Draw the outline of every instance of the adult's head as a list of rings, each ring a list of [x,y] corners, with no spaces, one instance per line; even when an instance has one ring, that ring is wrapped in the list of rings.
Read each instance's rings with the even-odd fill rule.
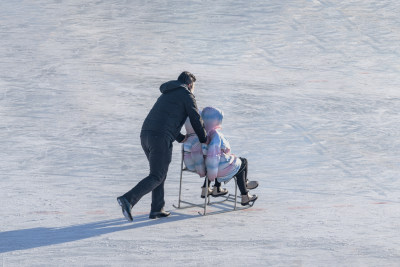
[[[193,91],[194,89],[194,84],[196,80],[196,77],[191,73],[187,71],[184,71],[179,75],[178,80],[179,81],[187,85],[189,90]]]

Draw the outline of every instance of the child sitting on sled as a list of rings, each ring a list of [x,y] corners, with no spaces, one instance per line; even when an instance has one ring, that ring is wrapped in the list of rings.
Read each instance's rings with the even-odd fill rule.
[[[247,178],[248,166],[247,159],[238,157],[230,153],[230,144],[221,132],[221,127],[223,116],[223,112],[219,109],[211,107],[207,107],[202,110],[201,114],[207,133],[208,138],[207,145],[203,145],[204,155],[206,155],[205,164],[207,172],[208,181],[227,182],[235,175],[237,179],[237,184],[241,194],[241,205],[247,205],[253,202],[257,199],[257,195],[250,195],[248,191],[255,188],[259,185],[257,181],[248,181]],[[205,190],[206,181],[203,186]]]
[[[187,139],[183,144],[183,154],[184,152],[183,158],[186,168],[190,171],[195,172],[201,177],[205,177],[206,175],[205,160],[203,155],[202,146],[190,122],[189,118],[186,119],[185,126]],[[216,180],[213,188],[208,188],[208,192],[207,196],[210,195],[216,197],[224,195],[228,193],[228,190],[221,188],[221,183]],[[204,185],[201,195],[202,199],[206,197],[206,190]]]

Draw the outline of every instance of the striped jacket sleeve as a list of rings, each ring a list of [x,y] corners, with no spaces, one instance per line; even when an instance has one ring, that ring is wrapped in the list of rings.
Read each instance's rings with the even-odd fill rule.
[[[220,136],[217,131],[212,132],[214,133],[210,133],[211,137],[210,135],[211,140],[209,144],[208,145],[207,153],[205,163],[206,164],[207,176],[209,180],[213,181],[217,178],[219,165],[221,156],[221,142],[222,140]]]

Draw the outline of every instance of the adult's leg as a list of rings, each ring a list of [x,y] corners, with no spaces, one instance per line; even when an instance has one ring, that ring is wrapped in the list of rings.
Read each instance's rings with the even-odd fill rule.
[[[167,173],[166,171],[164,178],[163,178],[161,183],[154,189],[152,191],[152,195],[151,212],[159,212],[163,208],[165,204],[164,197],[164,184],[166,179]],[[148,153],[146,153],[146,155],[148,159],[150,164],[150,152]],[[172,142],[171,144],[171,156],[172,154]]]
[[[166,175],[160,185],[157,186],[152,192],[152,196],[151,211],[154,212],[159,212],[163,208],[165,204],[164,195],[164,186],[166,178]]]
[[[171,161],[172,153],[172,142],[167,138],[163,136],[157,136],[145,135],[141,137],[142,147],[148,159],[150,167],[150,174],[145,178],[140,181],[137,185],[124,195],[133,206],[146,194],[152,191],[161,185],[162,187],[158,190],[156,190],[157,196],[155,199],[156,203],[153,204],[156,206],[164,205],[164,195],[163,186],[167,173],[169,165]]]
[[[164,162],[162,163],[165,167],[165,169],[163,173],[164,177],[162,178],[162,182],[154,189],[152,191],[152,196],[151,211],[154,212],[159,212],[163,208],[165,204],[164,195],[164,186],[167,175],[169,165],[171,161],[172,155],[172,147],[173,149],[172,141],[167,140],[163,140],[167,142],[168,149],[164,155],[162,161]],[[149,158],[150,158],[149,163],[150,161],[150,169],[152,168],[152,164],[156,165],[160,163],[159,157],[156,156],[153,160],[152,157],[152,153],[150,153]],[[157,168],[157,165],[153,167]]]

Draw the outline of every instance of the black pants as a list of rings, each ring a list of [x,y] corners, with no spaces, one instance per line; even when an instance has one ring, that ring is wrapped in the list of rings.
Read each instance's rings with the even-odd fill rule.
[[[161,135],[149,134],[141,135],[141,144],[144,151],[149,162],[150,168],[150,174],[139,182],[139,183],[128,192],[124,194],[133,207],[144,195],[152,191],[152,196],[151,211],[159,211],[165,206],[164,195],[164,183],[167,175],[168,169],[172,156],[173,141],[166,137]]]
[[[221,186],[221,184],[217,179],[213,180],[215,181],[214,186],[218,188],[222,187]],[[206,185],[206,181],[208,181],[208,186],[210,186],[211,181],[207,179],[207,178],[206,176],[204,183],[203,182],[203,187],[207,186]]]
[[[248,163],[246,158],[240,158],[242,162],[241,166],[237,174],[235,175],[237,179],[237,184],[239,189],[241,193],[241,195],[245,195],[248,193],[247,186],[247,177],[248,167]]]
[[[240,168],[236,175],[235,175],[237,179],[237,184],[239,189],[241,193],[241,195],[246,195],[248,191],[246,186],[247,182],[248,163],[246,158],[240,158],[242,163],[241,164]],[[215,182],[215,186],[220,188],[221,184],[216,178]],[[205,179],[203,186],[204,188],[206,185],[206,181]],[[210,184],[210,182],[208,179],[208,184]]]

